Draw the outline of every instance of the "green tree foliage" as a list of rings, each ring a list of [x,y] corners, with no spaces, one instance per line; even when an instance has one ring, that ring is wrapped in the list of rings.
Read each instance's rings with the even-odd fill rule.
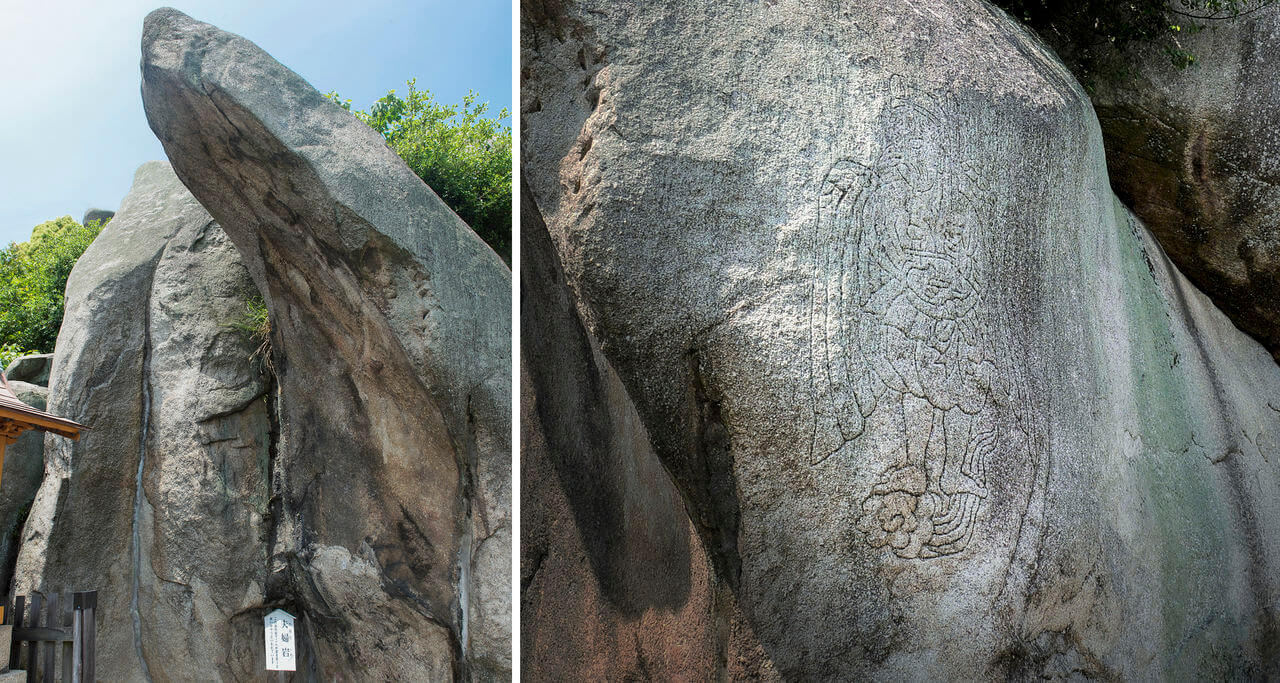
[[[22,356],[42,353],[41,351],[33,349],[25,349],[19,345],[13,343],[0,345],[0,369],[6,368],[16,359]]]
[[[393,90],[373,104],[369,112],[355,110],[353,114],[383,136],[391,147],[439,196],[457,214],[505,260],[510,262],[512,211],[512,129],[503,123],[511,117],[505,107],[495,116],[489,116],[488,103],[477,103],[478,96],[472,91],[457,106],[437,103],[429,91],[416,89],[415,79],[409,79],[407,92],[402,98]],[[326,95],[351,112],[350,100],[343,100],[333,91]]]
[[[0,253],[0,350],[4,354],[43,353],[52,352],[61,325],[64,309],[64,293],[68,277],[76,261],[100,232],[102,227],[97,220],[82,226],[68,215],[36,226],[29,241],[21,243],[12,243]]]
[[[1037,31],[1048,42],[1062,51],[1066,47],[1076,67],[1087,67],[1092,52],[1110,47],[1124,49],[1135,44],[1153,44],[1159,46],[1176,67],[1185,68],[1195,63],[1197,57],[1182,46],[1181,37],[1213,27],[1218,22],[1236,18],[1274,4],[1277,0],[1080,0],[1073,3],[1056,0],[993,0],[996,4]]]

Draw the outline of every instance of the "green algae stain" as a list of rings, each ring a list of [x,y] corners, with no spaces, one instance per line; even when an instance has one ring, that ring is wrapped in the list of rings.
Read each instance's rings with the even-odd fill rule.
[[[1158,555],[1161,606],[1166,672],[1192,674],[1203,666],[1202,658],[1223,645],[1213,635],[1214,625],[1206,622],[1206,615],[1213,615],[1230,597],[1227,575],[1221,568],[1229,553],[1226,540],[1232,536],[1231,515],[1218,493],[1211,467],[1191,446],[1198,427],[1211,415],[1211,408],[1191,394],[1192,385],[1172,359],[1177,358],[1168,302],[1161,296],[1159,284],[1128,211],[1116,200],[1115,211],[1121,258],[1121,281],[1125,283],[1123,309],[1127,319],[1132,363],[1128,379],[1132,386],[1142,445],[1141,453],[1130,465],[1149,504],[1149,526]]]

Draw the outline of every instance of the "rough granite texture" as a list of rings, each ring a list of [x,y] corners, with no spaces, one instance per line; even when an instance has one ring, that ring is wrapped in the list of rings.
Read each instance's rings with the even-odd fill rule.
[[[526,680],[698,680],[710,672],[736,680],[776,678],[726,585],[715,577],[674,485],[650,449],[648,436],[623,386],[579,320],[543,220],[526,190],[522,204],[522,333],[521,500],[522,674]]]
[[[1102,128],[1112,184],[1118,195],[1152,231],[1178,267],[1241,327],[1280,358],[1280,129],[1280,89],[1280,6],[1250,11],[1237,20],[1214,22],[1213,29],[1178,38],[1183,48],[1196,55],[1198,64],[1179,71],[1159,49],[1141,46],[1104,56],[1091,79],[1092,96]]]
[[[502,679],[510,675],[511,280],[508,268],[387,146],[381,137],[250,42],[168,8],[149,14],[143,32],[142,93],[148,120],[182,180],[224,228],[268,302],[281,396],[274,499],[277,527],[266,592],[279,591],[297,602],[314,656],[305,667],[318,678],[433,680],[443,677]]]
[[[836,9],[819,2],[582,2],[526,5],[522,67],[523,165],[583,321],[636,408],[654,450],[680,493],[718,579],[728,585],[774,668],[787,679],[1006,677],[1211,678],[1280,676],[1280,541],[1280,367],[1184,278],[1110,190],[1100,128],[1087,97],[1062,64],[1020,26],[979,0],[950,0],[924,5],[879,1]]]
[[[64,321],[55,350],[48,410],[89,426],[77,442],[46,435],[44,477],[23,533],[15,577],[15,592],[91,590],[99,591],[98,672],[110,680],[246,679],[263,666],[261,617],[271,609],[265,603],[269,439],[268,384],[253,356],[255,344],[232,326],[255,289],[234,248],[214,221],[179,181],[167,163],[150,161],[139,168],[119,213],[78,261],[68,280]]]
[[[47,387],[53,361],[53,354],[35,354],[23,356],[14,359],[5,370],[5,376],[11,381],[19,381]]]

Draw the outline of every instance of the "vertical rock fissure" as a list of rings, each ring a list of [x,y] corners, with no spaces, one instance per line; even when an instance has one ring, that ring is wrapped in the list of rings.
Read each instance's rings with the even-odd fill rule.
[[[687,354],[691,378],[691,385],[696,431],[696,466],[700,471],[703,499],[709,501],[703,522],[709,529],[707,547],[717,571],[734,591],[738,589],[741,571],[741,561],[738,549],[739,503],[733,461],[732,441],[723,416],[721,402],[708,381],[705,356],[697,347]]]
[[[283,483],[278,464],[279,456],[279,443],[281,436],[280,404],[281,398],[280,385],[275,371],[268,370],[267,401],[268,423],[268,449],[266,466],[267,486],[267,495],[266,528],[267,536],[266,559],[265,596],[269,600],[282,598],[277,587],[278,581],[273,580],[276,573],[276,548],[283,511]],[[279,345],[273,342],[272,348],[268,353],[274,354]],[[278,359],[272,358],[272,367],[279,368]]]
[[[459,552],[460,654],[463,662],[467,662],[469,657],[469,622],[472,556],[474,541],[474,500],[475,474],[477,465],[476,428],[472,411],[471,397],[469,393],[466,402],[466,429],[464,434],[463,483],[462,491],[464,508],[463,533],[459,543]]]
[[[460,642],[461,655],[464,661],[468,658],[469,648],[469,620],[471,557],[474,533],[472,529],[472,514],[469,509],[465,514],[464,522],[466,526],[459,545],[459,560],[460,574],[459,581],[460,623],[461,627]]]
[[[135,495],[132,525],[132,568],[130,609],[136,654],[145,680],[149,683],[152,679],[143,651],[139,602],[141,565],[142,561],[141,544],[141,518],[145,495],[143,481],[149,432],[152,395],[150,377],[152,344],[150,334],[151,326],[150,301],[144,307],[141,383],[142,407],[138,465],[135,477]],[[152,276],[148,281],[145,291],[151,292],[153,283],[155,263],[153,261]]]
[[[16,573],[19,551],[21,547],[24,532],[32,507],[30,500],[25,507],[17,516],[13,527],[9,532],[8,546],[13,549],[3,569],[7,582],[8,592],[5,598],[11,602],[15,599],[16,580]]]

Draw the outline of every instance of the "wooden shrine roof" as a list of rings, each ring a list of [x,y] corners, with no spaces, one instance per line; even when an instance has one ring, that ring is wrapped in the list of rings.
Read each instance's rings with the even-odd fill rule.
[[[21,427],[54,433],[72,439],[78,439],[80,431],[88,428],[71,420],[56,416],[28,405],[19,400],[1,370],[0,372],[0,422],[4,423],[0,430],[16,437],[15,429],[22,431]]]

